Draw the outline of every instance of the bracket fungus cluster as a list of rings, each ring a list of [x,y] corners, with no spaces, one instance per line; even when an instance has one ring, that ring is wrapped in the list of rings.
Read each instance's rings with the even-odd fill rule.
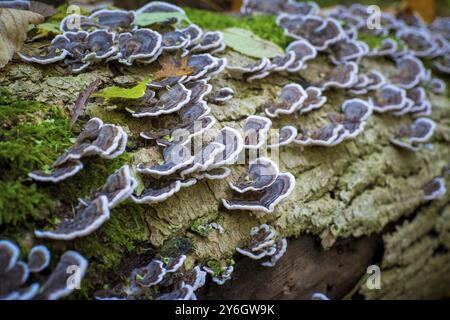
[[[223,180],[230,177],[239,157],[254,152],[258,157],[249,163],[246,173],[233,182],[228,182],[230,193],[220,209],[251,211],[257,218],[274,212],[276,207],[293,193],[297,181],[293,174],[280,171],[277,163],[262,155],[263,147],[276,148],[289,145],[333,147],[362,133],[374,112],[414,119],[411,125],[398,129],[389,142],[395,146],[417,152],[432,136],[436,128],[434,121],[423,117],[433,114],[429,95],[446,93],[446,83],[428,69],[446,75],[450,73],[450,19],[438,18],[429,26],[415,15],[381,13],[381,28],[369,28],[366,22],[369,16],[366,6],[357,4],[321,11],[317,3],[289,0],[243,0],[242,15],[277,15],[276,22],[290,43],[276,56],[239,60],[227,55],[224,32],[204,29],[181,18],[186,14],[182,8],[162,1],[154,1],[135,11],[96,9],[89,15],[69,15],[60,22],[60,33],[38,53],[19,53],[24,61],[45,65],[58,64],[75,73],[86,71],[100,64],[115,66],[110,71],[136,71],[136,66],[152,70],[152,81],[146,85],[144,96],[127,105],[125,115],[137,123],[142,140],[132,145],[155,148],[161,155],[160,161],[146,155],[136,159],[137,166],[125,165],[108,177],[104,185],[81,198],[72,212],[67,212],[55,227],[35,231],[35,237],[67,241],[92,234],[110,218],[111,210],[130,198],[136,204],[156,204],[167,200],[184,188],[190,187],[202,180]],[[214,283],[221,285],[230,279],[235,267],[232,263],[198,265],[184,254],[163,257],[158,254],[146,265],[133,270],[127,284],[98,294],[97,299],[121,299],[194,300],[198,289],[205,285],[208,273]],[[33,277],[49,268],[51,256],[46,246],[32,247],[27,263],[19,261],[19,249],[9,241],[0,241],[0,297],[6,299],[59,299],[73,291],[65,285],[68,278],[66,268],[71,265],[79,266],[83,277],[87,267],[87,261],[75,251],[65,252],[49,277]],[[83,170],[83,158],[92,156],[113,159],[125,153],[129,136],[122,127],[92,118],[84,127],[73,145],[46,170],[31,172],[28,176],[35,181],[59,183]],[[226,102],[241,94],[238,81],[254,82],[273,76],[279,92],[273,101],[266,101],[256,114],[246,118],[241,132],[229,126],[222,126],[213,115],[211,108],[229,106]],[[250,229],[250,243],[236,251],[269,267],[274,267],[287,250],[287,241],[268,224]],[[331,101],[338,93],[343,95],[340,112],[329,112],[310,129],[298,126],[299,116],[322,108],[320,112],[339,106]],[[446,192],[444,177],[436,177],[422,187],[424,201],[440,199]],[[140,28],[138,21],[139,14],[174,13],[173,17]],[[30,1],[2,1],[0,7],[16,6],[29,11]],[[374,69],[366,60],[381,58],[389,71]],[[227,232],[219,223],[207,221],[207,228],[219,229],[219,236]],[[375,37],[379,43],[365,43],[366,38]],[[326,296],[315,294],[314,299],[328,300]],[[275,135],[271,130],[274,125],[281,124]],[[305,118],[315,121],[314,115],[307,114]],[[257,87],[253,84],[242,87]]]
[[[64,297],[70,295],[85,275],[88,264],[85,258],[75,251],[67,251],[61,256],[59,261],[54,270],[48,275],[44,275],[43,271],[49,267],[51,256],[50,251],[44,245],[39,245],[32,248],[29,253],[27,263],[19,260],[20,250],[17,245],[8,240],[0,240],[0,300],[56,300]],[[71,280],[72,273],[67,271],[69,267],[78,269],[76,279]],[[70,283],[75,280],[78,283]]]
[[[296,15],[317,14],[320,9],[318,5],[313,1],[299,2],[292,0],[278,0],[274,1],[268,0],[245,0],[241,8],[241,13],[245,15],[260,14],[277,14],[281,12]]]
[[[92,118],[86,125],[76,140],[73,146],[57,159],[52,165],[51,169],[47,171],[36,171],[29,173],[29,177],[37,181],[57,183],[75,175],[83,169],[83,164],[80,160],[85,157],[94,156],[99,156],[105,159],[113,159],[123,154],[126,148],[128,139],[128,135],[121,127],[110,124],[103,124],[103,121],[97,118]]]
[[[249,166],[247,174],[239,179],[237,183],[230,183],[230,188],[236,193],[236,198],[231,200],[223,199],[223,204],[227,210],[243,210],[267,213],[272,213],[276,205],[290,196],[294,189],[296,184],[295,177],[290,173],[280,173],[278,165],[268,158],[261,157],[254,160]]]
[[[323,91],[316,87],[310,86],[305,90],[300,84],[291,83],[282,88],[278,96],[277,101],[273,102],[268,102],[264,104],[265,113],[270,117],[274,118],[280,115],[289,115],[299,112],[297,113],[303,114],[320,108],[327,102],[327,97],[322,95]]]
[[[231,276],[234,270],[234,266],[232,265],[221,265],[214,269],[213,269],[208,266],[203,266],[203,270],[212,277],[212,281],[218,285],[222,285],[226,283],[227,281],[231,279]]]
[[[144,28],[139,28],[137,20],[138,14],[165,13],[176,13],[185,15],[184,10],[174,5],[159,0],[148,4],[136,11],[118,10],[98,10],[87,16],[76,14],[69,15],[61,21],[60,30],[62,34],[55,37],[49,45],[41,49],[40,53],[32,54],[20,53],[21,57],[24,61],[41,64],[61,63],[73,73],[82,72],[95,63],[110,63],[115,61],[128,66],[139,64],[151,64],[166,55],[172,56],[176,55],[189,58],[189,67],[194,68],[195,78],[199,78],[201,73],[207,66],[202,54],[222,52],[226,48],[223,38],[223,34],[219,31],[211,31],[205,32],[196,25],[192,24],[182,29],[177,29],[175,25],[181,21],[177,18],[169,23],[162,23],[152,25],[156,29]],[[215,61],[208,66],[215,71],[226,65],[226,61]],[[175,82],[179,82],[177,78]]]
[[[276,241],[277,232],[272,227],[266,224],[263,224],[258,227],[252,228],[250,232],[250,241],[246,248],[236,248],[237,252],[250,258],[256,260],[265,259],[260,265],[267,267],[274,267],[285,253],[287,249],[287,240],[284,238]]]
[[[284,54],[271,58],[264,58],[241,65],[236,65],[228,64],[227,69],[228,73],[232,78],[244,80],[248,82],[263,79],[275,73],[296,73],[307,68],[306,62],[317,57],[317,49],[305,40],[298,40],[290,43],[286,48]]]
[[[399,147],[404,148],[408,150],[415,151],[419,151],[421,144],[426,142],[431,138],[434,133],[436,126],[435,122],[430,119],[424,118],[418,118],[409,126],[400,128],[398,132],[391,138],[391,143]]]
[[[445,179],[442,177],[435,177],[430,181],[423,186],[424,198],[424,200],[430,201],[431,200],[441,199],[446,193],[447,192],[445,183]]]
[[[319,51],[323,51],[333,44],[344,38],[346,35],[340,23],[336,19],[329,17],[324,18],[317,15],[302,15],[280,14],[277,18],[278,25],[284,29],[286,35],[298,40],[306,40],[311,44]]]
[[[191,152],[191,137],[181,143],[167,142],[159,141],[159,144],[164,146],[163,155],[164,159],[162,163],[150,166],[143,164],[138,164],[136,170],[141,176],[144,186],[140,194],[133,195],[132,198],[136,203],[154,203],[163,201],[180,191],[181,188],[191,186],[197,183],[197,181],[205,178],[212,180],[225,178],[230,174],[230,170],[226,167],[235,163],[244,146],[243,138],[238,131],[229,127],[225,127],[218,132],[213,141],[203,145],[201,148],[194,148],[194,152]]]
[[[52,231],[34,231],[37,237],[59,240],[71,240],[80,237],[87,236],[96,230],[106,221],[110,218],[110,210],[131,196],[137,184],[136,180],[131,176],[131,172],[129,166],[125,165],[109,177],[104,185],[99,189],[91,193],[89,199],[80,199],[73,218],[66,219]]]
[[[182,254],[177,256],[151,260],[147,265],[133,270],[130,276],[129,282],[113,290],[99,291],[95,298],[99,300],[137,300],[146,299],[147,294],[155,292],[153,291],[157,286],[159,294],[155,299],[158,300],[197,300],[195,292],[205,285],[206,277],[206,273],[199,265],[189,270],[183,266],[187,256]]]

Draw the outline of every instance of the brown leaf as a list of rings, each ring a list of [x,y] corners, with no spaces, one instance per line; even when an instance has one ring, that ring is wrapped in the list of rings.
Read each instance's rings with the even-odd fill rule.
[[[16,52],[21,49],[26,39],[28,27],[29,24],[38,24],[44,22],[44,17],[34,12],[14,9],[0,9],[0,68],[2,68],[10,61],[14,54]]]
[[[168,78],[168,77],[183,76],[191,74],[194,70],[193,68],[188,66],[188,59],[184,57],[184,58],[179,57],[171,55],[164,55],[158,61],[161,67],[161,69],[156,72],[154,76],[154,80],[158,80]]]
[[[78,119],[78,118],[83,111],[87,104],[88,100],[94,91],[96,91],[99,86],[101,85],[102,81],[101,79],[96,79],[83,91],[80,93],[78,97],[72,110],[70,127],[72,128]]]

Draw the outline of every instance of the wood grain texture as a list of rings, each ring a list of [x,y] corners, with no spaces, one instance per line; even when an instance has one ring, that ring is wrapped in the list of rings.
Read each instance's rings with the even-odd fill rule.
[[[341,298],[353,288],[365,273],[368,266],[372,264],[380,247],[380,238],[375,236],[356,239],[339,240],[330,250],[324,250],[319,242],[313,236],[303,236],[288,241],[288,250],[274,268],[261,267],[259,262],[244,257],[237,263],[233,279],[223,286],[213,286],[206,288],[201,296],[206,299],[280,299],[284,300],[297,299],[310,299],[313,292],[322,292],[334,299]]]

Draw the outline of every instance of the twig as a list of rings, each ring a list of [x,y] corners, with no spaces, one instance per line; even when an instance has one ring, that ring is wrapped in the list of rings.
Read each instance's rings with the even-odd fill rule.
[[[101,85],[102,81],[101,79],[97,79],[91,83],[84,91],[80,93],[76,101],[72,110],[70,128],[72,128],[78,119],[80,115],[83,111],[87,104],[87,102],[93,92],[97,90],[97,88]]]

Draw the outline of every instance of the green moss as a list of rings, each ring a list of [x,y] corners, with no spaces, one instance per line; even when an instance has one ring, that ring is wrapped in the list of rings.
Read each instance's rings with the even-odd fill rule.
[[[275,43],[284,48],[293,40],[286,36],[285,37],[283,29],[275,24],[276,17],[272,16],[260,16],[240,18],[224,14],[215,13],[208,11],[189,8],[184,8],[190,20],[194,23],[205,29],[212,30],[221,30],[232,27],[236,27],[249,29],[258,36],[264,39]]]
[[[200,235],[200,236],[207,237],[212,230],[213,229],[210,224],[207,218],[199,218],[195,220],[191,227],[191,230],[196,233]]]
[[[16,225],[22,221],[26,221],[27,217],[37,218],[37,211],[43,208],[51,209],[53,202],[47,195],[37,190],[37,186],[33,184],[30,186],[26,186],[20,181],[0,181],[0,225]]]
[[[182,254],[187,254],[191,252],[193,248],[193,245],[190,239],[183,237],[182,238],[178,238],[172,239],[166,242],[162,247],[159,253],[160,257],[167,257],[176,256]]]
[[[55,106],[44,105],[36,102],[17,100],[11,97],[7,90],[0,88],[0,166],[2,170],[0,174],[0,226],[7,225],[16,225],[26,221],[28,217],[37,217],[40,211],[51,209],[53,201],[49,195],[27,179],[27,174],[31,171],[48,167],[63,150],[70,145],[70,141],[73,136],[70,130],[67,117],[61,109]]]
[[[82,252],[89,260],[95,262],[96,269],[102,271],[110,269],[118,264],[125,255],[136,248],[136,244],[147,240],[150,234],[147,227],[145,207],[128,202],[112,210],[111,215],[111,219],[103,225],[101,229],[89,237],[83,238],[76,240],[76,246],[82,248]]]
[[[217,260],[209,260],[207,263],[207,265],[213,272],[215,277],[223,275],[226,272],[228,267],[231,266],[235,265],[235,261],[233,259],[229,258],[223,263]]]

